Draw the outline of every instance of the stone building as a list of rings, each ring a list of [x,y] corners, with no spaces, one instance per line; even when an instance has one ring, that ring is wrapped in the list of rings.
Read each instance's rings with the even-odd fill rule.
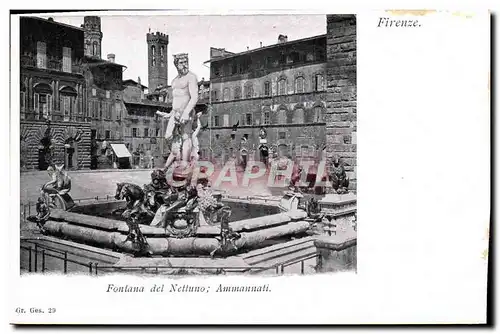
[[[64,164],[67,169],[90,168],[90,120],[87,113],[87,88],[82,65],[84,61],[84,33],[83,29],[36,17],[20,17],[20,110],[21,170],[46,170],[50,164]]]
[[[357,187],[357,127],[356,123],[357,115],[357,88],[356,55],[357,51],[356,44],[356,15],[327,15],[327,96],[326,125],[327,155],[330,160],[335,155],[340,157],[350,178],[350,189],[356,191]]]
[[[141,84],[139,77],[138,82],[129,79],[124,82],[123,98],[125,107],[125,115],[123,120],[124,142],[127,148],[132,154],[132,162],[133,166],[144,167],[150,166],[151,158],[154,158],[154,166],[161,166],[164,162],[164,134],[166,127],[166,120],[162,117],[157,116],[155,111],[169,112],[171,109],[171,104],[152,99],[148,99],[144,91],[146,87]]]
[[[282,156],[288,156],[294,159],[307,159],[318,160],[325,146],[326,134],[325,120],[326,106],[326,34],[288,42],[288,36],[280,35],[276,44],[234,54],[223,49],[211,48],[210,71],[212,112],[205,118],[205,122],[210,122],[210,131],[203,132],[201,142],[202,157],[224,162],[230,157],[238,154],[241,137],[246,137],[251,159],[260,160],[258,132],[262,126],[266,129],[269,143],[273,151]],[[238,125],[234,138],[230,137],[234,125]]]
[[[99,16],[85,16],[83,22],[85,54],[83,65],[87,89],[87,103],[88,113],[91,120],[91,134],[92,150],[91,169],[113,168],[113,151],[110,144],[123,144],[123,120],[125,107],[123,103],[122,90],[123,72],[126,67],[115,62],[115,54],[108,54],[106,60],[101,58],[102,41],[101,20]]]

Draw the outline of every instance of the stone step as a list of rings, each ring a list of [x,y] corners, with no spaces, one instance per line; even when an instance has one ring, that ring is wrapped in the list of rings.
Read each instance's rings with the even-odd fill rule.
[[[270,267],[297,258],[305,257],[311,255],[316,254],[316,247],[314,246],[314,242],[312,238],[311,238],[304,242],[296,242],[297,240],[290,241],[293,244],[286,243],[260,249],[262,254],[249,257],[244,257],[245,262],[253,266],[264,267]]]

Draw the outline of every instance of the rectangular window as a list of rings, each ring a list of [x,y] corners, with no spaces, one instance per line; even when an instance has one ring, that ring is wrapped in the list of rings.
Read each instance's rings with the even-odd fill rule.
[[[279,132],[278,135],[278,139],[282,140],[285,139],[286,139],[286,132]]]
[[[218,91],[216,90],[214,90],[210,93],[212,93],[212,100],[214,101],[218,101],[219,96],[218,95]]]
[[[144,137],[149,137],[149,128],[144,128]]]
[[[35,118],[38,119],[39,117],[39,95],[38,93],[34,93],[34,106]]]
[[[37,67],[40,68],[46,69],[47,67],[46,45],[46,44],[47,43],[38,41],[37,44]]]
[[[51,120],[52,110],[52,95],[46,95],[46,105],[43,111],[43,114],[45,118]]]
[[[219,116],[214,116],[214,125],[215,127],[219,127],[220,125],[219,120]]]
[[[121,120],[121,103],[119,102],[115,102],[115,106],[116,120]]]
[[[110,96],[110,91],[108,90],[106,90],[106,98],[108,98],[109,100]]]
[[[304,91],[304,79],[302,77],[298,77],[296,80],[296,93],[303,93]]]
[[[229,126],[229,115],[225,114],[227,115],[224,115],[224,125],[222,126],[227,127]]]
[[[309,155],[309,147],[307,145],[303,145],[302,147],[301,145],[301,156],[304,157],[308,157]]]
[[[322,91],[324,89],[323,86],[324,85],[323,80],[323,76],[321,75],[316,75],[315,77],[314,88],[315,86],[315,91]]]
[[[252,122],[253,124],[252,119],[252,114],[248,113],[246,115],[246,125],[253,125]]]
[[[108,118],[109,119],[111,120],[112,118],[112,103],[108,102],[107,102]]]
[[[265,125],[270,124],[270,113],[268,112],[264,112],[264,123]]]
[[[278,94],[281,95],[285,95],[286,93],[286,80],[284,79],[282,79],[278,81]]]
[[[110,130],[106,130],[105,133],[105,139],[110,139]]]
[[[120,133],[121,132],[117,131],[115,133],[115,138],[117,139],[121,139]]]
[[[98,115],[98,119],[102,120],[103,118],[103,102],[101,101],[98,102],[99,110]]]
[[[20,92],[20,108],[21,112],[25,112],[25,92]]]
[[[97,93],[95,88],[92,88],[92,96],[96,96],[96,92]]]
[[[71,48],[67,47],[63,47],[63,71],[69,73],[73,72],[72,71]]]
[[[281,64],[285,64],[286,62],[286,56],[283,52],[280,56],[280,62]]]
[[[265,82],[264,87],[264,94],[265,96],[269,96],[271,95],[270,82]]]
[[[62,95],[60,97],[60,107],[62,112],[64,116],[64,120],[67,121],[69,120],[70,116],[70,96],[66,96]]]
[[[160,129],[158,128],[156,128],[156,132],[155,137],[159,137]]]
[[[132,137],[136,138],[137,136],[137,128],[132,128]]]

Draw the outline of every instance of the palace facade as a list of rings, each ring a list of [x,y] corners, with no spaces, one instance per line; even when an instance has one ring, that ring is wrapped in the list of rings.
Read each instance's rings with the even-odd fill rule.
[[[83,29],[36,17],[20,17],[20,118],[21,170],[45,170],[51,164],[65,164],[67,169],[84,169],[90,167],[91,136],[90,119],[87,110],[87,85],[85,80],[83,64],[84,60],[84,33]]]
[[[224,49],[211,48],[210,71],[211,93],[211,112],[203,118],[203,124],[209,124],[209,131],[204,131],[200,140],[202,157],[223,163],[232,157],[238,157],[242,137],[246,138],[246,145],[250,155],[249,159],[260,160],[259,143],[259,129],[265,128],[270,149],[277,155],[294,159],[319,159],[326,143],[325,123],[326,99],[326,34],[288,42],[287,36],[280,35],[276,44],[238,53],[229,52]]]

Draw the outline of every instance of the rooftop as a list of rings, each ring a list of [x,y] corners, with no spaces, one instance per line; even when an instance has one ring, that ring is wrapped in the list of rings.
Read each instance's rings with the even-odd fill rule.
[[[123,81],[123,85],[130,86],[135,86],[139,85],[139,83],[136,81],[132,79],[128,79]],[[140,83],[141,87],[144,89],[148,89],[149,88],[145,86],[141,84]]]
[[[31,16],[22,16],[22,18],[27,18],[41,21],[57,25],[73,29],[81,31],[84,31],[84,29],[82,28],[67,24],[59,22],[56,21],[51,18],[47,19],[39,17]]]
[[[258,51],[270,49],[278,47],[278,48],[312,40],[326,37],[326,34],[321,34],[323,35],[318,35],[310,37],[295,40],[284,42],[282,42],[249,50],[224,56],[223,57],[219,57],[205,61],[204,64],[216,61],[228,59],[257,52]]]
[[[113,62],[96,57],[84,56],[84,61],[91,66],[108,66],[106,65],[112,66],[125,67],[126,69],[126,66]]]

